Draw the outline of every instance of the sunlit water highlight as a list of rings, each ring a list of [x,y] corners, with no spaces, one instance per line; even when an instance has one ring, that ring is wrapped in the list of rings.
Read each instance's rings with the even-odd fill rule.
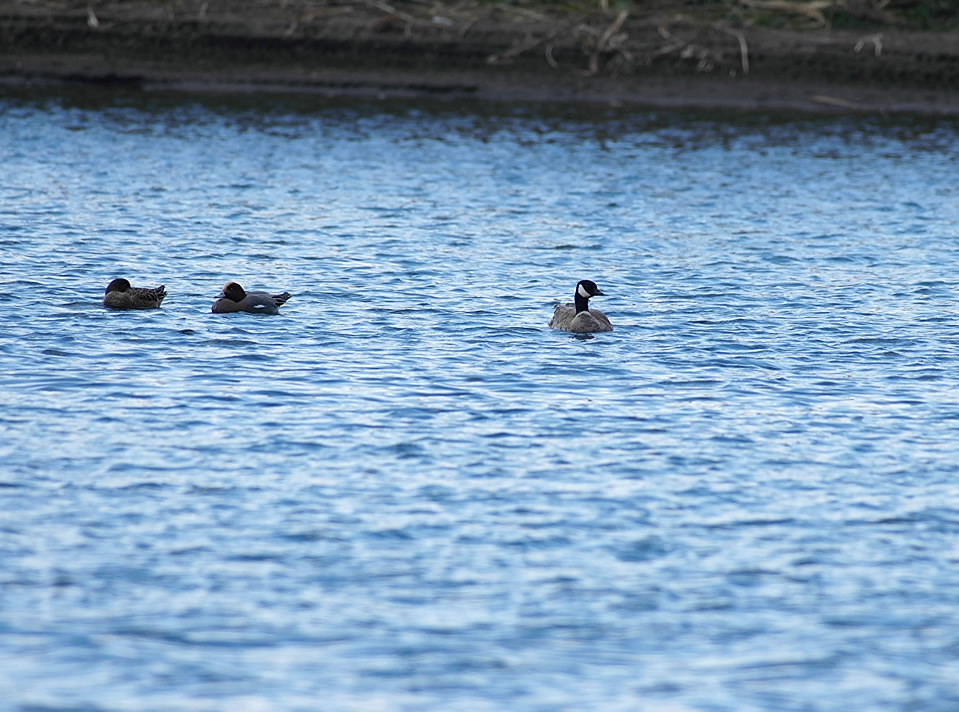
[[[271,96],[212,100],[134,95],[10,96],[0,101],[0,311],[0,555],[0,698],[17,710],[705,710],[954,710],[959,708],[959,299],[959,123],[910,118],[717,116],[579,109],[336,102]],[[589,277],[610,296],[595,300],[617,327],[613,333],[581,338],[546,329],[554,301],[570,301],[575,280]],[[295,294],[277,318],[208,313],[225,280]],[[170,290],[161,311],[111,312],[99,306],[105,284],[116,275]]]

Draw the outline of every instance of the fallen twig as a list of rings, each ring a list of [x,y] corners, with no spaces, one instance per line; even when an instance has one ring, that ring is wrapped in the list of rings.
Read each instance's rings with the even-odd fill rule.
[[[883,36],[880,32],[876,34],[864,37],[857,42],[854,48],[855,53],[860,53],[864,48],[867,43],[872,43],[873,46],[874,56],[880,56],[883,49]]]
[[[791,0],[739,0],[740,4],[751,8],[767,10],[778,10],[807,16],[820,25],[827,26],[828,22],[823,11],[836,7],[840,0],[809,0],[805,2],[798,2]]]
[[[501,52],[490,55],[486,58],[486,64],[495,64],[507,62],[520,55],[543,44],[551,41],[567,33],[578,25],[584,19],[580,16],[567,23],[566,25],[547,34],[540,38],[526,41],[513,46]],[[554,61],[552,61],[552,46],[548,48],[549,54],[546,61],[553,67]]]
[[[547,62],[552,69],[558,69],[559,65],[553,57],[553,45],[548,45],[545,50],[544,55]]]
[[[736,38],[739,44],[741,63],[743,74],[749,74],[750,69],[748,48],[745,36],[741,31],[727,26],[723,24],[714,25],[721,31],[731,35]]]
[[[826,95],[812,95],[808,98],[813,102],[822,104],[851,109],[862,109],[867,108],[866,105],[837,97]]]
[[[400,21],[405,22],[405,35],[410,36],[412,26],[428,27],[434,24],[430,21],[422,20],[407,13],[403,12],[380,0],[365,0],[365,4],[381,11]]]
[[[611,42],[612,39],[620,29],[629,15],[629,10],[621,10],[613,21],[606,29],[600,37],[598,41],[595,49],[590,58],[589,67],[589,74],[594,75],[598,73],[599,69],[599,59],[602,52],[612,49]]]

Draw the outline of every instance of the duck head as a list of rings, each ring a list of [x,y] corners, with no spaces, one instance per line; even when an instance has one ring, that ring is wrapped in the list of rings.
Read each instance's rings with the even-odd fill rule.
[[[119,278],[111,280],[104,293],[117,292],[125,292],[131,288],[131,284],[126,278]]]
[[[246,292],[240,284],[234,281],[230,281],[225,284],[220,297],[227,298],[233,301],[238,302],[242,301],[246,296]]]

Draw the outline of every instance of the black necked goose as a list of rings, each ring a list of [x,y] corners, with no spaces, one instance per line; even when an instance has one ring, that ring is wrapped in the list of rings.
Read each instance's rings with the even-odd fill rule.
[[[565,331],[579,333],[603,332],[612,331],[613,327],[607,316],[601,311],[589,308],[588,302],[591,297],[604,295],[595,282],[588,280],[580,280],[576,287],[573,303],[557,305],[549,325],[552,328]]]

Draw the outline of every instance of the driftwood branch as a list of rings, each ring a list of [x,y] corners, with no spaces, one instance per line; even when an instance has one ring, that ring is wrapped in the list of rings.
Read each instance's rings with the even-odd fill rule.
[[[860,53],[865,47],[866,43],[871,43],[873,47],[874,56],[881,56],[883,49],[883,35],[879,33],[864,37],[857,42],[854,48],[855,53]]]
[[[599,61],[602,53],[613,49],[613,39],[619,31],[629,15],[629,10],[622,10],[606,29],[600,37],[590,58],[588,75],[593,75],[597,74],[599,70]]]
[[[534,38],[513,46],[502,52],[491,54],[486,59],[487,64],[496,64],[508,62],[518,56],[547,43],[546,53],[548,63],[556,69],[555,61],[552,57],[552,45],[547,44],[560,37],[568,34],[582,22],[584,16],[578,16],[559,28],[539,38]]]
[[[808,17],[821,27],[829,24],[823,11],[836,8],[843,0],[808,0],[804,2],[800,2],[793,0],[738,0],[743,6],[755,9],[780,11],[792,14],[796,14]]]
[[[748,74],[750,70],[749,61],[749,55],[747,42],[744,33],[737,29],[731,28],[723,24],[716,25],[719,30],[736,38],[739,44],[741,65],[743,74]]]

